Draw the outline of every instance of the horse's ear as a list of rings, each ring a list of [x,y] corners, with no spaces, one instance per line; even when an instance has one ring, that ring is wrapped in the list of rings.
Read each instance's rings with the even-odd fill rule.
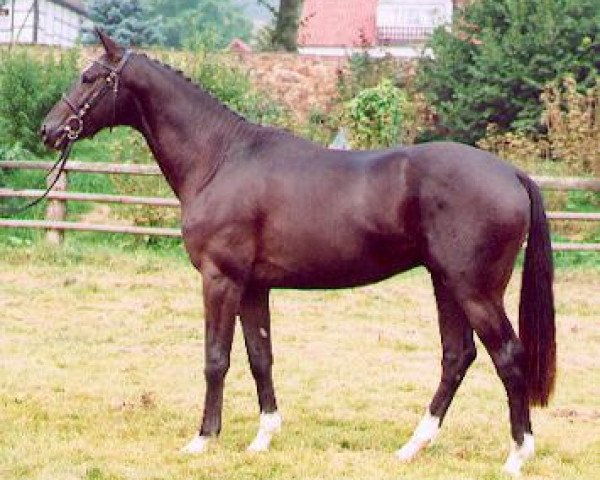
[[[116,61],[120,60],[124,53],[124,48],[117,43],[110,37],[101,29],[99,27],[95,27],[94,30],[100,41],[104,47],[106,53],[111,60]]]

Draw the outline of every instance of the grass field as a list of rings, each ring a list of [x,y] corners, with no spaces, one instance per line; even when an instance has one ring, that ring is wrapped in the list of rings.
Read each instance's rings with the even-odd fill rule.
[[[203,391],[202,312],[199,275],[179,256],[67,248],[57,252],[36,248],[0,248],[0,479],[89,480],[154,479],[488,479],[503,478],[499,470],[507,454],[509,429],[504,391],[483,348],[457,396],[437,443],[414,463],[402,466],[392,454],[411,434],[438,383],[440,352],[433,298],[427,274],[419,269],[378,285],[350,291],[322,292],[277,292],[272,296],[276,387],[285,426],[268,454],[252,455],[243,452],[257,430],[258,410],[239,328],[225,391],[224,428],[220,441],[206,456],[184,457],[177,452],[192,436],[199,420]],[[597,479],[600,468],[600,268],[558,269],[556,287],[558,319],[559,375],[556,396],[549,409],[533,411],[538,456],[524,468],[527,479]],[[518,279],[511,284],[507,303],[512,319],[516,318]]]

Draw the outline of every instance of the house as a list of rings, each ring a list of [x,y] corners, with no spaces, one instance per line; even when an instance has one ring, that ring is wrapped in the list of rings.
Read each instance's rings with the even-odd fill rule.
[[[300,24],[298,40],[299,52],[302,54],[328,56],[345,56],[364,51],[375,57],[390,55],[403,58],[413,58],[423,55],[425,41],[438,26],[451,24],[455,1],[449,0],[305,0]]]
[[[83,0],[7,0],[4,6],[5,14],[0,16],[0,44],[31,44],[54,45],[67,47],[71,46],[78,40],[81,27],[88,20],[85,6]]]

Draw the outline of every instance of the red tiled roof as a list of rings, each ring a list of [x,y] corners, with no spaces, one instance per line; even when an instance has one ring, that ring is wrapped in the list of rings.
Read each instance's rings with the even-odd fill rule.
[[[352,47],[377,44],[376,14],[378,0],[305,0],[301,17],[298,39],[299,46],[322,46],[337,47],[341,46]]]

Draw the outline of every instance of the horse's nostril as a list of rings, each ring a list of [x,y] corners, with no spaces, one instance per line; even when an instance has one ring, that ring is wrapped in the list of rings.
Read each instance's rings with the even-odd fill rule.
[[[47,128],[46,125],[42,125],[40,129],[40,134],[43,136],[45,136],[47,132]]]

